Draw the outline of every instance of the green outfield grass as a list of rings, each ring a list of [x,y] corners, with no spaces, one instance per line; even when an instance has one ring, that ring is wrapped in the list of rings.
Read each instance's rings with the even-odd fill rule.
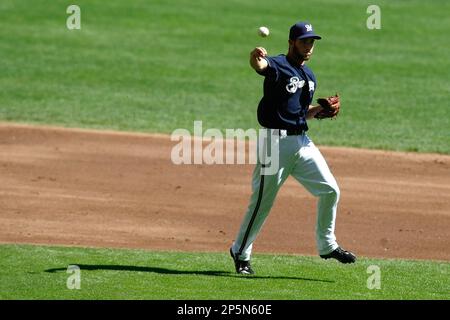
[[[335,261],[326,261],[316,257],[254,254],[253,264],[257,274],[253,276],[242,276],[235,274],[231,258],[225,253],[200,253],[154,252],[141,250],[103,249],[22,245],[0,245],[0,299],[189,299],[217,299],[221,300],[234,299],[279,299],[286,300],[323,299],[450,299],[449,262],[400,260],[381,260],[361,258],[355,265],[343,265]],[[372,274],[367,272],[368,266],[377,265],[380,269],[380,289],[367,289],[367,280]],[[67,273],[68,265],[78,265],[80,269],[80,289],[67,289],[67,281],[74,273]]]
[[[325,0],[302,2],[291,0],[280,3],[272,0],[226,1],[198,0],[132,0],[76,0],[81,9],[81,30],[69,31],[66,27],[66,8],[74,1],[22,0],[1,0],[0,8],[0,120],[69,126],[170,133],[176,128],[192,129],[194,120],[203,120],[203,128],[258,128],[255,112],[262,90],[262,80],[248,66],[248,52],[255,46],[265,46],[272,55],[287,52],[287,36],[290,25],[301,19],[309,19],[324,39],[317,43],[314,56],[310,64],[318,79],[317,96],[342,93],[343,110],[338,121],[312,121],[310,135],[318,144],[339,145],[450,154],[450,134],[448,98],[450,93],[449,68],[450,2],[445,0],[377,1],[381,9],[381,30],[366,29],[367,7],[373,1]],[[270,37],[262,39],[255,34],[260,25],[267,25],[271,31]]]

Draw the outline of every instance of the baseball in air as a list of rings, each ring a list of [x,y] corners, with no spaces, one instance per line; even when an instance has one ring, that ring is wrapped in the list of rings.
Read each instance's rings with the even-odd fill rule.
[[[267,37],[269,34],[269,29],[267,27],[263,26],[261,26],[260,28],[259,26],[258,33],[261,37]]]

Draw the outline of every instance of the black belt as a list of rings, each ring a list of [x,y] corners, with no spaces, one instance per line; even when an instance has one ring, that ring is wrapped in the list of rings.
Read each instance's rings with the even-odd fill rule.
[[[301,135],[306,131],[303,129],[279,129],[279,135],[283,135],[282,132],[283,131],[287,133],[284,133],[288,136],[297,135]]]

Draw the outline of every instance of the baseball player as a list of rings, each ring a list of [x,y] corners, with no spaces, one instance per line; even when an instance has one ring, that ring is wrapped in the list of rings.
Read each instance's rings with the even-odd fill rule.
[[[341,248],[338,244],[334,233],[337,207],[340,193],[339,187],[324,158],[318,149],[307,135],[307,119],[335,118],[339,112],[340,104],[338,95],[317,99],[318,105],[311,105],[317,82],[312,70],[305,65],[312,55],[315,41],[321,39],[314,31],[313,26],[306,22],[298,22],[290,28],[288,53],[275,56],[267,56],[267,51],[259,46],[250,52],[250,65],[256,72],[264,77],[263,95],[258,107],[257,114],[259,123],[273,134],[271,143],[277,144],[279,160],[278,169],[275,174],[265,174],[261,169],[265,166],[261,158],[256,165],[252,180],[252,193],[249,206],[235,240],[229,251],[234,261],[236,272],[240,274],[254,274],[250,262],[252,245],[271,209],[278,191],[290,174],[318,199],[316,230],[316,242],[320,257],[324,259],[334,258],[343,263],[354,263],[357,257],[352,253]]]

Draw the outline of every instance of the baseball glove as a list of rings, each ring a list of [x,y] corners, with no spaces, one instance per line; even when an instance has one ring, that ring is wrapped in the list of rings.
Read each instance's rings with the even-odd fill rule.
[[[338,94],[334,95],[336,96],[332,96],[325,98],[321,98],[317,99],[317,103],[322,107],[322,110],[315,115],[315,118],[320,119],[330,118],[332,119],[336,118],[340,110],[340,98]]]

